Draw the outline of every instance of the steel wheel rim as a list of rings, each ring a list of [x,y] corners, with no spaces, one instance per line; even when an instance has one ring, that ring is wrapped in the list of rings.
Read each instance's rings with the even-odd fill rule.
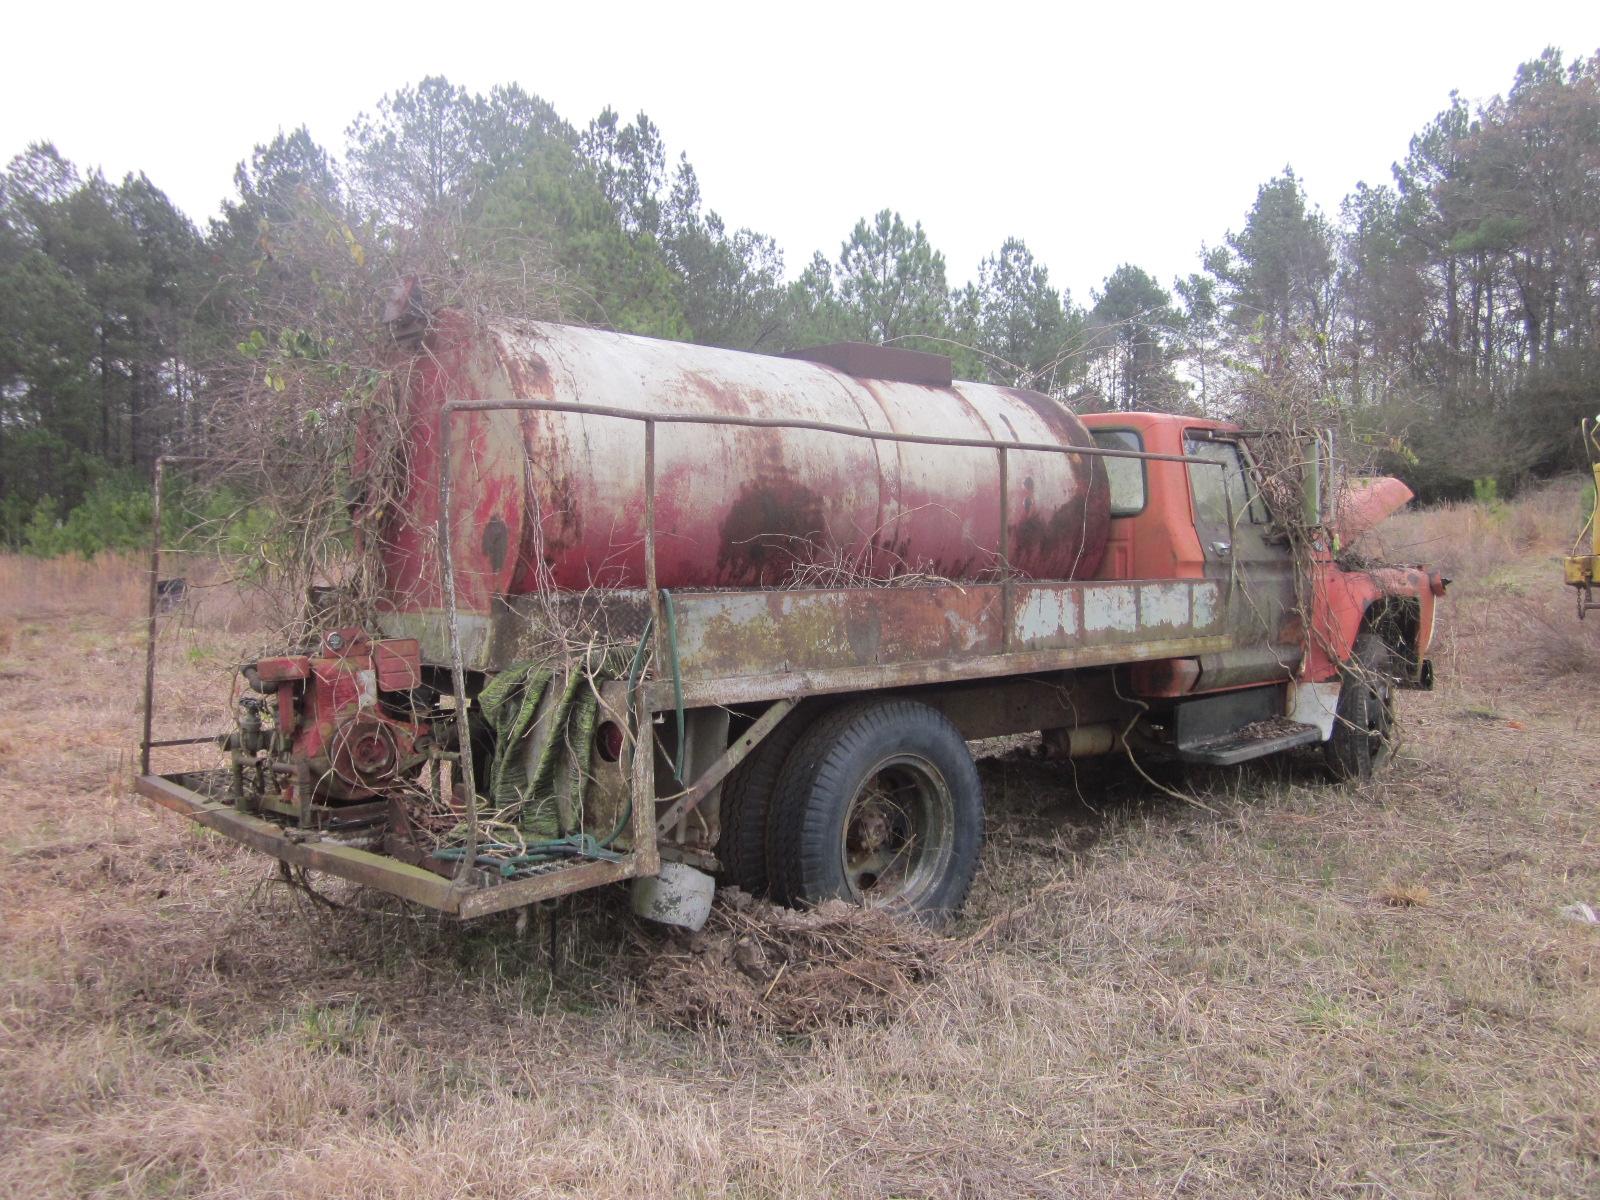
[[[1368,685],[1367,702],[1365,706],[1365,735],[1367,740],[1369,761],[1376,765],[1380,764],[1388,755],[1392,747],[1391,737],[1392,727],[1392,692],[1388,686]]]
[[[954,851],[954,797],[944,775],[927,759],[915,754],[899,754],[882,759],[866,772],[847,807],[840,833],[840,864],[850,899],[861,904],[918,906],[940,885]]]

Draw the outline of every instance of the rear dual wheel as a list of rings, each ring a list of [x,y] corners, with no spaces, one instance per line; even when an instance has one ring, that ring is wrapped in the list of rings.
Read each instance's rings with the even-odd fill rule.
[[[873,700],[847,705],[817,719],[794,744],[780,772],[768,821],[767,864],[772,897],[792,905],[810,905],[838,897],[859,905],[888,906],[938,919],[954,914],[964,902],[975,874],[982,840],[982,796],[975,766],[961,734],[944,716],[926,705],[906,700]]]
[[[717,849],[724,884],[735,886],[756,896],[768,893],[770,882],[767,859],[768,827],[772,802],[788,757],[807,730],[816,712],[805,705],[787,715],[729,775],[723,786],[720,811],[720,832]]]

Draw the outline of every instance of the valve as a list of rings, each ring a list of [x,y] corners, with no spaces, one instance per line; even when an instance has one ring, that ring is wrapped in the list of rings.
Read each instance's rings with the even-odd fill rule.
[[[239,701],[240,715],[238,719],[239,735],[239,748],[248,755],[253,756],[263,749],[262,726],[261,714],[266,704],[266,700],[252,696],[245,696]]]

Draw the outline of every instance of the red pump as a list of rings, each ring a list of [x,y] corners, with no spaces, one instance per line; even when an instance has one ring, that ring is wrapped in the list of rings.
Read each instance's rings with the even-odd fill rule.
[[[253,688],[270,696],[276,711],[276,747],[286,747],[286,759],[274,766],[296,781],[288,786],[296,789],[302,774],[295,769],[303,763],[316,794],[345,801],[374,797],[414,770],[426,756],[427,725],[397,716],[383,701],[384,694],[407,694],[421,684],[420,649],[415,639],[372,640],[359,628],[343,628],[324,633],[317,654],[263,658],[244,671]]]

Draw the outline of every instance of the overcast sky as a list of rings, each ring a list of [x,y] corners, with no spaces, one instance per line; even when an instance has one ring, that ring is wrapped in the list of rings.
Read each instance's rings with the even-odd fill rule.
[[[923,223],[958,284],[1008,236],[1021,236],[1080,301],[1121,261],[1138,262],[1165,283],[1194,269],[1198,248],[1239,225],[1259,185],[1290,162],[1329,214],[1358,180],[1385,181],[1412,134],[1445,105],[1452,87],[1474,101],[1507,90],[1517,64],[1553,44],[1572,56],[1600,49],[1600,2],[1309,4],[1279,4],[963,5],[687,4],[443,4],[115,5],[106,11],[71,3],[17,5],[7,15],[5,69],[0,74],[0,154],[49,138],[67,157],[115,176],[141,168],[199,223],[231,192],[231,170],[254,144],[302,123],[336,153],[351,118],[387,92],[434,72],[476,91],[515,80],[580,126],[608,103],[627,116],[643,108],[697,169],[706,201],[728,220],[775,236],[794,275],[818,247],[833,257],[856,218],[887,206]]]

